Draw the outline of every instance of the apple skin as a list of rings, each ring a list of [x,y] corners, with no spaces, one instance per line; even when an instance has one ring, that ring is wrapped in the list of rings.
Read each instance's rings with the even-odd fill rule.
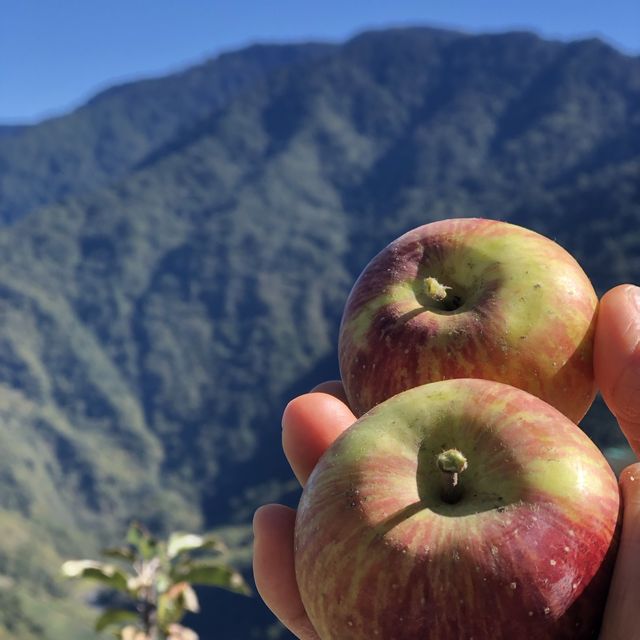
[[[341,375],[351,407],[358,416],[394,394],[426,383],[450,378],[480,378],[502,382],[525,390],[548,402],[576,423],[583,419],[596,394],[592,363],[592,352],[598,299],[589,279],[574,258],[555,242],[535,232],[507,223],[488,219],[460,218],[430,223],[408,232],[383,249],[367,266],[354,285],[345,306],[339,334],[339,358]],[[444,303],[430,297],[425,282],[430,277],[449,289]],[[459,304],[455,309],[442,308]]]
[[[577,640],[597,638],[619,537],[620,503],[617,479],[600,451],[580,429],[554,408],[520,389],[486,380],[459,379],[429,384],[404,392],[381,404],[348,428],[322,456],[302,493],[295,526],[295,572],[305,610],[322,640],[494,640],[510,638],[533,640]],[[436,455],[453,446],[467,456],[468,468],[460,476],[463,495],[455,505],[442,500]]]

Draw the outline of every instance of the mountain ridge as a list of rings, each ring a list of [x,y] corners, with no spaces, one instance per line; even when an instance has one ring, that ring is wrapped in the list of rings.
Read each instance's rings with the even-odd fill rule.
[[[53,202],[67,195],[84,191],[106,184],[115,177],[122,176],[157,144],[179,133],[181,126],[215,108],[285,64],[297,64],[331,49],[331,45],[310,43],[297,45],[272,47],[257,45],[241,51],[224,53],[214,59],[167,76],[126,83],[101,92],[70,113],[55,117],[35,125],[5,128],[4,145],[0,149],[0,221],[11,222],[38,206]]]

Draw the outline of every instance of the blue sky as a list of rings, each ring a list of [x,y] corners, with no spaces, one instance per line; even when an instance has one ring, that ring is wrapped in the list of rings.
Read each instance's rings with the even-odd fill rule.
[[[303,0],[52,0],[16,0],[3,3],[0,24],[0,123],[31,122],[72,109],[101,89],[113,84],[138,77],[161,74],[198,62],[221,51],[240,47],[256,41],[342,40],[364,29],[394,25],[421,24],[452,27],[472,32],[529,29],[549,38],[568,39],[598,35],[631,55],[640,55],[640,1],[633,0],[454,0],[325,0],[318,2]]]

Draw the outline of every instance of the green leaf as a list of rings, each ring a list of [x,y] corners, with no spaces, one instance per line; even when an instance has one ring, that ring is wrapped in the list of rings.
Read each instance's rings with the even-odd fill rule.
[[[168,574],[163,571],[159,571],[156,575],[156,587],[159,593],[163,593],[170,589],[173,583],[172,579]]]
[[[175,532],[170,535],[167,549],[168,557],[172,559],[183,553],[192,551],[211,550],[223,552],[226,548],[223,542],[213,535],[208,535],[204,536],[181,532]]]
[[[159,625],[163,628],[172,623],[180,621],[184,615],[184,606],[182,599],[173,594],[170,591],[159,596],[158,601],[157,616]]]
[[[122,591],[128,591],[127,584],[128,575],[116,566],[96,561],[86,560],[66,561],[62,566],[62,572],[64,576],[71,578],[78,578],[95,580],[115,589]]]
[[[127,532],[126,541],[135,548],[143,559],[147,560],[152,558],[157,552],[157,548],[158,544],[156,540],[147,530],[143,525],[137,522],[133,522]]]
[[[138,614],[134,611],[122,609],[107,609],[104,613],[99,616],[95,624],[95,630],[99,632],[112,625],[117,624],[122,624],[133,621],[138,620]]]
[[[204,541],[202,546],[202,550],[208,550],[222,553],[228,551],[228,547],[219,537],[212,534],[208,534],[203,537]]]
[[[203,537],[199,535],[179,532],[175,532],[170,535],[167,548],[168,557],[171,559],[182,553],[198,549],[202,547],[204,541]]]
[[[199,585],[215,586],[246,595],[250,595],[251,591],[240,573],[229,567],[210,561],[195,561],[181,566],[172,577],[177,580]]]
[[[169,624],[177,622],[183,617],[185,610],[197,614],[200,610],[199,600],[195,591],[187,582],[180,582],[175,584],[165,593],[160,596],[158,607],[158,618],[163,628]]]
[[[134,562],[136,557],[134,551],[131,547],[127,546],[123,546],[121,547],[112,547],[106,548],[102,550],[102,554],[106,557],[122,560],[130,563]]]

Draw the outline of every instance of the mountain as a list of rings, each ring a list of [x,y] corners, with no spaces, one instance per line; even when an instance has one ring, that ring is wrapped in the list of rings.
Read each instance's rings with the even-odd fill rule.
[[[334,48],[327,44],[308,43],[289,45],[255,45],[239,51],[226,53],[198,65],[165,77],[149,79],[116,86],[101,93],[73,113],[49,120],[35,126],[0,126],[0,221],[13,221],[36,207],[54,202],[65,196],[105,185],[127,174],[146,156],[186,132],[197,123],[267,77],[270,73],[287,66],[294,67],[324,55]]]
[[[16,135],[22,131],[26,128],[24,125],[0,125],[0,138],[5,138]]]
[[[220,527],[244,548],[251,542],[247,526],[257,505],[276,499],[295,504],[298,491],[280,449],[280,415],[288,399],[337,374],[336,343],[341,310],[350,287],[365,263],[390,240],[413,226],[444,217],[476,215],[514,221],[554,237],[580,260],[600,292],[620,282],[640,280],[640,60],[625,56],[597,40],[557,43],[525,33],[473,36],[423,27],[365,33],[339,46],[270,46],[228,54],[251,71],[239,90],[199,67],[174,77],[114,88],[67,117],[0,137],[0,163],[14,188],[2,187],[4,219],[12,221],[0,231],[0,433],[3,482],[0,486],[0,573],[12,590],[0,590],[0,634],[21,639],[90,638],[90,612],[82,603],[93,594],[74,591],[55,577],[62,558],[88,557],[120,537],[131,517],[141,518],[156,531]],[[204,638],[284,638],[260,602],[205,591],[206,612],[193,620]],[[602,447],[621,444],[622,436],[600,402],[595,405],[583,426]],[[83,158],[88,171],[64,171],[73,181],[57,177],[45,158]],[[145,141],[125,151],[133,127],[153,121],[156,128],[139,135]],[[100,160],[98,140],[112,142],[123,162]],[[132,117],[164,104],[156,119]],[[33,154],[21,150],[18,140],[33,140]],[[175,88],[194,76],[193,93]],[[25,189],[33,170],[34,193]]]

